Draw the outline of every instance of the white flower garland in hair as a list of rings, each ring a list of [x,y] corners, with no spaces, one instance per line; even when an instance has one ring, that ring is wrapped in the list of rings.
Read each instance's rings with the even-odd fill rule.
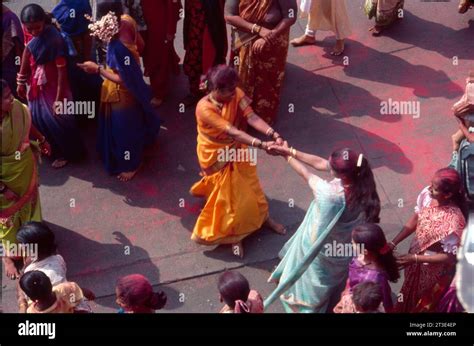
[[[92,22],[92,18],[88,15],[85,16],[93,23],[88,25],[89,30],[91,31],[90,35],[97,38],[102,41],[108,44],[115,34],[116,35],[119,31],[119,26],[118,19],[114,12],[110,12],[105,15],[99,20],[95,22]]]

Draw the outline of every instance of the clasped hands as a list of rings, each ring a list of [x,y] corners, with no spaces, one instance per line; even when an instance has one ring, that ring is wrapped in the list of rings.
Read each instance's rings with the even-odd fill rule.
[[[291,155],[290,147],[288,146],[288,142],[284,140],[280,137],[275,140],[276,141],[269,141],[264,143],[266,143],[265,150],[269,155],[276,156],[282,156],[287,157],[285,156]]]

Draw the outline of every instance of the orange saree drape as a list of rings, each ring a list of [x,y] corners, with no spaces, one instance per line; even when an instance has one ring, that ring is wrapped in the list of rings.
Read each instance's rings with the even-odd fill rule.
[[[192,234],[191,239],[202,244],[227,244],[236,243],[260,228],[268,216],[268,204],[259,183],[256,166],[249,162],[226,162],[219,159],[219,154],[227,148],[244,149],[248,147],[238,143],[226,134],[226,129],[232,125],[242,130],[246,128],[246,118],[253,113],[249,99],[239,87],[233,100],[222,107],[211,100],[209,96],[204,97],[197,105],[196,113],[198,132],[197,143],[197,154],[203,177],[200,181],[193,185],[190,191],[192,195],[206,198],[206,203],[198,218]]]

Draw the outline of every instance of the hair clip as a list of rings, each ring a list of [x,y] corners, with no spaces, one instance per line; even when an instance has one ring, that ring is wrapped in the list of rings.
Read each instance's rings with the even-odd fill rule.
[[[359,155],[357,163],[357,167],[360,168],[362,164],[363,159],[363,155],[362,153],[360,154]]]

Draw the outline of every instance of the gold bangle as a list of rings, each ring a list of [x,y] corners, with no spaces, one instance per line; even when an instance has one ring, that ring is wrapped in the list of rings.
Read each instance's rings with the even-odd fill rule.
[[[292,156],[296,158],[296,148],[295,150],[292,146],[290,150]]]
[[[288,156],[287,158],[287,162],[290,163],[290,161],[294,158],[292,156]]]
[[[257,25],[256,23],[254,24],[253,25],[251,29],[251,33],[254,34],[254,30]]]
[[[273,134],[275,132],[273,128],[269,127],[266,132],[266,136],[270,136],[270,132],[271,134],[273,130]]]
[[[254,147],[256,146],[254,144],[257,139],[255,138],[254,137],[251,143],[251,146]]]

